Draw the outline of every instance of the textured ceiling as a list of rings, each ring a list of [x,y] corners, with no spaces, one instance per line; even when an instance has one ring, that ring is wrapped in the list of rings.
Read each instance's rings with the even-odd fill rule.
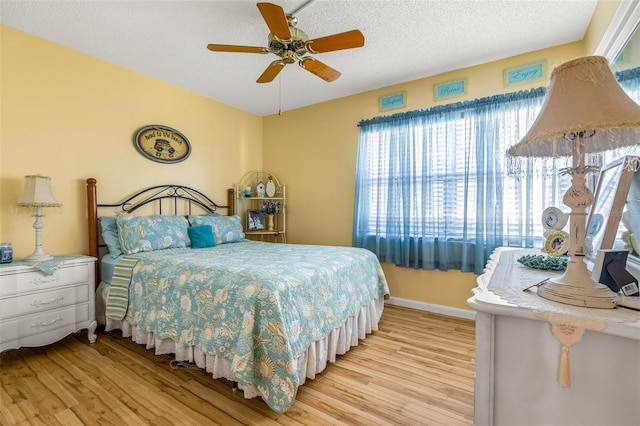
[[[209,43],[266,46],[269,31],[253,1],[192,1],[184,0],[162,1],[25,1],[1,0],[0,5],[0,22],[12,27],[258,115],[264,116],[313,104],[461,68],[582,39],[598,0],[315,0],[296,14],[299,27],[312,39],[359,28],[365,36],[365,47],[315,55],[318,59],[343,73],[338,80],[328,83],[295,65],[288,65],[272,83],[258,84],[254,82],[276,55],[210,52],[205,46]],[[288,13],[305,5],[307,0],[272,0]]]

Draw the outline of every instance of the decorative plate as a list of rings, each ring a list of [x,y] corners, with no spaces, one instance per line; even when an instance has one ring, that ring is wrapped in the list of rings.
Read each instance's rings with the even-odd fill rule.
[[[137,150],[145,157],[151,160],[162,163],[174,163],[183,161],[191,154],[191,145],[187,138],[180,132],[170,127],[159,125],[151,125],[140,128],[137,132],[134,138],[134,144]]]
[[[273,197],[275,194],[276,189],[273,181],[270,177],[269,179],[266,186],[266,193],[268,197]]]
[[[587,235],[588,237],[592,237],[598,233],[602,226],[604,221],[604,218],[602,214],[595,213],[590,219],[589,227],[587,231]]]
[[[548,207],[543,211],[542,218],[542,222],[543,226],[547,229],[554,229],[559,230],[563,229],[567,222],[568,215],[563,212],[557,207]]]
[[[547,239],[545,245],[545,250],[549,255],[556,256],[561,256],[568,252],[570,242],[569,238],[569,234],[563,231],[557,231],[550,235]]]

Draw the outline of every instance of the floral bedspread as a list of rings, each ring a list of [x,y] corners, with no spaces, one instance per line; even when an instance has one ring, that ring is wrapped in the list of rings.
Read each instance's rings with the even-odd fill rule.
[[[129,289],[129,304],[125,319],[159,338],[169,338],[185,346],[195,345],[207,353],[222,356],[230,360],[237,382],[254,386],[268,405],[277,412],[284,412],[294,401],[299,382],[295,361],[313,341],[319,340],[374,299],[387,295],[389,290],[381,267],[374,253],[360,248],[267,243],[244,240],[211,248],[162,250],[143,254],[134,266]]]

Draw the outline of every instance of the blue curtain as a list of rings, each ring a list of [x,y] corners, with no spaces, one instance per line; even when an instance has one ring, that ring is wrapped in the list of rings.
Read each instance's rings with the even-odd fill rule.
[[[496,247],[507,245],[534,245],[534,223],[540,216],[533,218],[528,207],[534,202],[532,192],[534,169],[529,166],[524,174],[513,179],[517,186],[530,188],[528,192],[507,186],[506,140],[516,142],[522,138],[535,119],[543,101],[545,89],[540,89],[497,96],[361,121],[357,163],[353,237],[353,245],[370,249],[383,261],[406,267],[443,270],[456,269],[481,273],[488,257]],[[505,218],[505,210],[512,213]]]
[[[640,103],[640,68],[634,68],[618,72],[615,74],[617,79],[621,86],[625,91],[636,103]]]
[[[501,95],[361,121],[357,160],[352,242],[354,246],[366,248],[376,253],[381,261],[412,268],[448,270],[453,269],[480,274],[493,250],[498,246],[541,247],[544,241],[541,219],[543,209],[550,206],[564,207],[562,197],[571,183],[569,177],[558,177],[558,170],[569,165],[569,158],[543,160],[520,158],[514,163],[505,154],[509,146],[518,142],[534,122],[541,107],[546,89],[539,88],[533,90]],[[621,85],[637,103],[640,99],[640,68],[616,73]],[[591,156],[592,163],[601,165],[611,161],[610,154]]]

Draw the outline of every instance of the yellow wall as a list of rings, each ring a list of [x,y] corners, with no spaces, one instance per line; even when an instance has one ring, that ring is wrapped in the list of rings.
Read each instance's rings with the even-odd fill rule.
[[[620,2],[619,0],[599,0],[594,11],[591,21],[583,39],[585,46],[585,50],[586,54],[593,54],[604,34]]]
[[[172,183],[191,185],[214,197],[219,203],[226,204],[226,190],[247,170],[260,168],[262,164],[262,118],[125,69],[32,36],[5,26],[0,26],[0,38],[2,59],[1,86],[0,171],[0,241],[13,243],[15,259],[31,254],[36,244],[30,211],[13,207],[23,187],[24,175],[39,174],[51,176],[54,196],[64,206],[60,209],[47,209],[43,234],[43,248],[51,254],[88,253],[85,196],[85,179],[94,176],[99,184],[98,197],[104,202],[116,201],[125,194],[153,184]],[[161,164],[142,157],[133,146],[133,137],[139,128],[151,123],[172,127],[183,133],[191,142],[192,154],[187,160],[176,164]]]

